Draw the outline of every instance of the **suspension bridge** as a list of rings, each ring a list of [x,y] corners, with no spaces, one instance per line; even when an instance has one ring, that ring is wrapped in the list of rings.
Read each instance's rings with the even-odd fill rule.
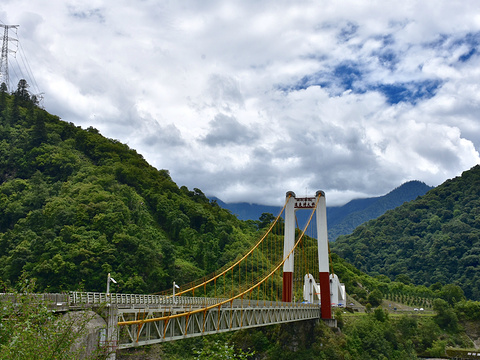
[[[325,194],[319,190],[314,197],[297,198],[293,192],[287,192],[285,205],[264,235],[244,254],[238,256],[236,261],[194,282],[179,286],[174,283],[173,288],[155,295],[126,294],[109,293],[110,282],[114,280],[108,275],[106,293],[73,292],[68,294],[50,294],[50,301],[56,309],[65,311],[93,307],[102,307],[105,313],[106,328],[100,339],[100,346],[106,347],[114,360],[116,350],[248,328],[313,319],[322,319],[334,327],[335,321],[332,315],[332,307],[345,305],[346,297],[345,289],[331,268],[328,243]],[[298,228],[295,214],[297,210],[310,210],[311,214],[303,229]]]

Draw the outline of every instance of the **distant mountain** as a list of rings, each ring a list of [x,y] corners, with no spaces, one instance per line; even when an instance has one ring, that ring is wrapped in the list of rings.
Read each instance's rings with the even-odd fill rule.
[[[387,211],[396,208],[404,203],[415,199],[419,196],[423,195],[433,188],[420,181],[409,181],[385,195],[377,197],[362,199],[355,199],[344,205],[339,207],[331,207],[327,208],[327,213],[329,236],[330,240],[335,240],[338,236],[352,233],[355,228],[365,222],[383,215]]]
[[[216,201],[219,206],[225,209],[229,210],[241,220],[258,220],[260,216],[264,213],[270,213],[277,216],[280,211],[282,207],[278,206],[270,206],[266,205],[254,204],[244,202],[236,203],[225,203],[220,199],[215,197],[211,197],[210,199]]]
[[[480,168],[478,165],[468,171],[463,172],[462,176],[449,180],[413,201],[404,204],[356,228],[352,234],[339,237],[332,246],[332,250],[359,269],[373,275],[381,274],[407,283],[411,282],[417,285],[452,284],[460,285],[468,298],[480,300]]]
[[[394,208],[414,199],[424,194],[433,188],[420,181],[411,181],[404,184],[385,195],[377,197],[353,200],[342,206],[334,207],[327,207],[327,215],[329,239],[333,242],[338,236],[349,234],[358,226],[367,221],[375,218]],[[211,198],[216,201],[221,207],[229,210],[241,220],[258,220],[262,213],[270,213],[276,216],[281,211],[281,206],[271,206],[247,203],[226,203],[217,198]],[[301,227],[304,223],[309,215],[307,212],[297,212],[298,220]]]

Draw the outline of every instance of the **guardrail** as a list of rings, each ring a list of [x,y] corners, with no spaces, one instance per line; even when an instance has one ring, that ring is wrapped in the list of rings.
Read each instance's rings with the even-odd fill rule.
[[[28,293],[30,294],[26,294],[18,293],[20,294],[8,293],[0,293],[0,299],[10,301],[17,303],[17,298],[23,298],[27,297],[33,300],[36,300],[40,302],[55,303],[61,303],[65,304],[65,303],[69,302],[69,297],[67,293],[50,293],[34,294]]]
[[[202,307],[209,306],[224,302],[229,299],[223,298],[195,297],[155,295],[128,294],[85,292],[72,292],[68,293],[70,306],[103,304],[120,305],[153,305],[176,306],[193,306]],[[243,299],[236,299],[223,306],[234,307],[243,307],[247,306],[264,307],[291,307],[299,304],[287,302]]]
[[[213,305],[221,301],[221,299],[198,297],[193,297],[154,295],[132,294],[103,293],[87,292],[71,292],[69,295],[69,301],[71,305],[94,304],[131,305],[196,305],[200,306],[207,305]]]
[[[9,301],[15,303],[20,302],[16,299],[27,296],[40,303],[44,303],[51,307],[66,310],[70,307],[74,308],[87,305],[96,305],[100,306],[108,304],[117,306],[152,305],[170,307],[206,307],[227,301],[229,299],[223,298],[193,297],[156,295],[107,293],[91,292],[71,292],[69,293],[20,294],[4,293],[0,293],[0,301]],[[252,307],[286,307],[299,306],[299,303],[293,303],[277,301],[272,301],[248,299],[236,299],[226,303],[221,307],[231,307],[235,308]]]

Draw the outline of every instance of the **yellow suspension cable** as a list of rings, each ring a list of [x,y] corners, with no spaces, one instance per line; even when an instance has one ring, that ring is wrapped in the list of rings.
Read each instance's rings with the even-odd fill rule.
[[[204,308],[193,310],[188,312],[170,315],[157,318],[153,318],[141,320],[133,321],[126,321],[118,322],[117,325],[120,326],[138,324],[149,323],[147,322],[163,321],[190,315],[210,310],[214,308],[219,307],[229,302],[233,304],[233,300],[238,299],[246,293],[252,289],[250,288],[234,296],[229,299],[225,300],[213,305],[208,306]],[[297,247],[299,243],[303,238],[313,216],[318,204],[318,199],[314,208],[305,228],[294,245],[290,251],[283,259],[269,274],[256,284],[255,283],[254,287],[258,287],[265,283],[273,274],[283,266],[285,262],[288,258],[294,251]]]
[[[255,246],[251,249],[241,258],[236,262],[223,271],[216,276],[214,272],[212,277],[205,283],[210,283],[225,273],[229,272],[233,268],[240,263],[254,251],[264,240],[272,230],[275,225],[278,221],[284,211],[289,199],[290,199],[291,195],[289,194],[285,203],[283,207],[278,215],[264,236],[259,240]],[[202,283],[192,286],[185,290],[179,291],[175,296],[180,296],[204,285],[202,281]],[[168,295],[167,298],[172,296],[174,295]],[[165,290],[168,291],[170,290]]]

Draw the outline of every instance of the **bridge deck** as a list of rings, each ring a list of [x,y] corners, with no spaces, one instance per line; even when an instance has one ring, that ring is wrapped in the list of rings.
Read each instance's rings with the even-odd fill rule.
[[[88,307],[106,307],[111,322],[118,325],[114,338],[118,339],[117,348],[121,349],[204,335],[282,323],[320,318],[320,309],[319,304],[307,304],[273,301],[238,299],[227,301],[228,299],[216,298],[130,294],[112,294],[88,292],[71,292],[60,294],[31,294],[34,299],[44,303],[51,309],[57,311],[79,310]],[[0,294],[3,300],[15,301],[15,295],[9,294]]]
[[[320,318],[320,308],[318,304],[306,304],[272,301],[238,299],[224,303],[228,299],[199,297],[179,297],[152,295],[125,294],[85,293],[69,293],[69,301],[71,306],[98,305],[107,304],[112,307],[119,324],[118,345],[120,349],[198,336],[242,329],[288,322]],[[214,308],[197,311],[212,306]]]
[[[204,335],[275,324],[296,321],[320,318],[320,309],[318,305],[308,304],[297,304],[277,302],[250,302],[232,301],[232,302],[199,312],[190,312],[203,307],[176,305],[157,309],[149,308],[145,309],[133,308],[117,308],[118,316],[120,326],[119,341],[118,345],[119,349]]]

